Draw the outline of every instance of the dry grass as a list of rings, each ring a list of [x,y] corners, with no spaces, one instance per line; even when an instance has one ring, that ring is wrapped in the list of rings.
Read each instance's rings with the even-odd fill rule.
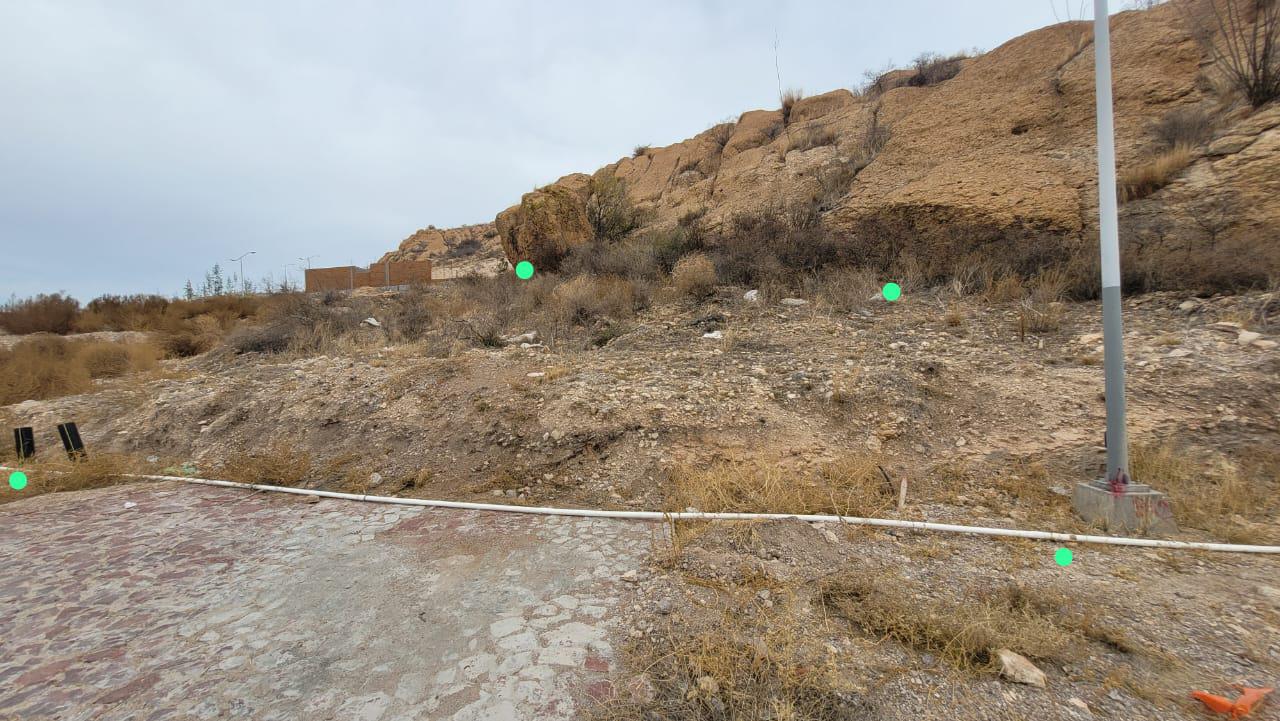
[[[639,285],[624,278],[613,276],[596,277],[583,275],[573,277],[555,287],[551,294],[551,312],[556,319],[565,324],[586,326],[600,319],[617,320],[631,317],[637,309],[644,307],[648,301],[647,295]]]
[[[115,343],[103,341],[70,341],[58,336],[40,335],[23,340],[9,349],[0,349],[0,406],[32,399],[45,399],[88,392],[92,389],[94,379],[114,378],[131,373],[155,370],[162,352],[149,342]]]
[[[812,127],[792,135],[785,152],[797,151],[805,151],[819,147],[836,145],[838,140],[836,133],[827,127]]]
[[[985,300],[990,303],[1004,303],[1017,301],[1023,299],[1026,295],[1026,289],[1020,276],[1016,274],[1008,274],[997,278],[989,278],[986,288],[983,293]]]
[[[672,286],[681,295],[696,300],[703,300],[714,294],[717,277],[714,263],[703,253],[694,253],[683,258],[678,261],[672,271]]]
[[[1039,274],[1033,282],[1029,295],[1021,301],[1019,322],[1021,330],[1035,332],[1051,332],[1059,329],[1065,310],[1063,300],[1070,285],[1070,278],[1063,269],[1051,269]]]
[[[1130,468],[1133,478],[1168,494],[1173,505],[1175,520],[1181,525],[1200,529],[1229,542],[1238,543],[1268,542],[1280,538],[1271,519],[1280,507],[1276,499],[1280,486],[1280,453],[1260,447],[1247,448],[1237,453],[1234,460],[1216,459],[1206,461],[1204,453],[1174,442],[1132,445],[1130,455]]]
[[[821,623],[802,610],[789,593],[776,610],[745,614],[740,607],[750,599],[754,587],[749,584],[743,589],[720,589],[739,598],[725,603],[713,620],[696,629],[670,628],[653,638],[631,644],[627,650],[630,668],[645,669],[644,678],[651,684],[652,698],[636,692],[646,684],[635,675],[622,682],[620,698],[596,710],[592,718],[613,721],[661,719],[673,721],[715,720],[756,721],[835,721],[863,717],[863,710],[853,681],[837,668],[837,660],[814,630],[815,623]]]
[[[289,486],[295,485],[304,480],[311,470],[311,458],[310,454],[287,443],[276,441],[270,445],[256,452],[238,454],[231,460],[224,462],[218,473],[222,479],[250,483]]]
[[[1184,145],[1177,145],[1132,168],[1124,170],[1121,174],[1119,184],[1121,200],[1127,202],[1146,197],[1168,184],[1176,174],[1190,163],[1192,155],[1191,149]]]
[[[22,465],[28,477],[28,486],[20,492],[12,491],[7,484],[0,488],[0,503],[10,502],[48,493],[82,490],[105,487],[131,481],[120,474],[139,471],[143,464],[128,455],[94,452],[74,462],[64,457],[49,461],[18,463],[10,460],[5,461],[10,465]]]
[[[1080,658],[1087,652],[1086,642],[1098,643],[1120,653],[1150,653],[1122,630],[1104,621],[1101,609],[1077,590],[1068,591],[1054,587],[1031,589],[1015,585],[954,588],[946,597],[938,596],[937,584],[926,579],[907,578],[894,569],[861,569],[830,578],[820,590],[820,600],[829,612],[854,624],[865,633],[893,639],[918,652],[933,654],[963,670],[993,670],[994,651],[1004,647],[1035,660],[1065,662]]]
[[[762,512],[808,514],[835,514],[847,516],[875,516],[894,504],[893,490],[880,473],[875,459],[868,456],[851,456],[841,462],[829,465],[815,472],[804,474],[782,468],[767,461],[721,463],[698,469],[680,467],[671,472],[667,508],[676,512],[692,507],[704,512]]]
[[[879,285],[878,280],[874,272],[869,269],[844,267],[825,271],[819,277],[818,297],[828,306],[839,313],[850,313],[864,308],[875,301]]]
[[[966,320],[966,315],[963,309],[959,305],[953,304],[948,307],[943,317],[945,324],[949,327],[960,327],[964,325]]]

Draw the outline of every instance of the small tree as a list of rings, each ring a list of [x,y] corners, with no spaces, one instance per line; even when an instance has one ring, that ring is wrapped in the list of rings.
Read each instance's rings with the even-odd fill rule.
[[[611,174],[592,179],[590,187],[591,193],[586,205],[587,216],[597,241],[615,241],[625,236],[639,225],[639,215],[632,205],[627,193],[627,186],[625,181]]]
[[[187,300],[192,300],[195,296],[195,292],[192,283],[189,278],[186,282],[183,293],[184,298]]]
[[[1280,0],[1201,0],[1196,6],[1184,6],[1187,20],[1194,36],[1200,41],[1227,79],[1242,92],[1251,105],[1256,108],[1280,96]]]

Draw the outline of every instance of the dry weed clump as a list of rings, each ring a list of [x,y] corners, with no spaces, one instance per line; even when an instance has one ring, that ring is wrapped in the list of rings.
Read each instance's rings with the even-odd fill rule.
[[[874,516],[891,507],[894,497],[893,490],[880,473],[874,458],[867,456],[853,456],[804,475],[768,462],[725,462],[698,469],[682,467],[671,472],[667,508],[674,511],[682,511],[691,507],[706,512],[756,512],[810,514],[833,514],[858,517]]]
[[[45,399],[88,392],[93,386],[93,380],[118,377],[131,373],[155,370],[162,352],[149,342],[117,343],[102,341],[77,341],[51,335],[38,335],[21,341],[9,349],[0,349],[0,406],[33,399]]]
[[[677,262],[672,272],[672,285],[679,294],[697,301],[705,299],[714,294],[716,281],[716,270],[713,262],[705,254],[695,253],[684,257]]]
[[[280,441],[274,441],[268,446],[256,452],[241,453],[223,464],[219,471],[223,479],[247,483],[288,486],[298,485],[311,471],[312,466],[310,454],[291,445]]]
[[[1135,167],[1127,169],[1121,173],[1119,184],[1121,200],[1126,202],[1140,199],[1148,196],[1167,185],[1175,175],[1190,163],[1192,155],[1191,149],[1183,145],[1178,145],[1164,151]]]
[[[1280,486],[1280,453],[1259,447],[1246,448],[1238,453],[1233,463],[1223,459],[1204,460],[1204,454],[1175,441],[1133,445],[1130,454],[1130,470],[1135,481],[1149,484],[1169,495],[1177,522],[1181,525],[1200,529],[1229,542],[1240,543],[1266,542],[1280,537],[1270,521],[1280,506],[1276,499]]]
[[[754,721],[839,721],[863,717],[865,710],[852,681],[838,670],[835,660],[819,638],[809,632],[816,621],[798,609],[799,604],[788,602],[775,612],[745,615],[730,603],[723,608],[717,623],[709,623],[693,630],[672,628],[657,637],[633,643],[627,650],[632,667],[645,669],[644,680],[634,677],[623,683],[620,698],[597,709],[591,717],[603,721],[637,721],[661,718],[673,721],[717,720]]]
[[[551,306],[553,314],[560,320],[569,325],[587,325],[599,319],[611,319],[616,320],[631,317],[637,309],[647,304],[647,298],[633,282],[614,276],[597,277],[589,276],[576,276],[558,285],[552,292]]]
[[[6,485],[0,496],[0,504],[47,493],[74,491],[105,487],[132,481],[122,474],[137,471],[143,465],[134,458],[121,454],[95,452],[75,461],[66,458],[22,463],[28,476],[28,485],[21,493],[10,492]],[[13,465],[14,461],[6,461]]]
[[[844,267],[827,270],[818,277],[818,293],[820,300],[837,312],[848,313],[863,309],[875,300],[879,286],[876,274],[869,269],[863,268]]]
[[[1084,629],[1092,626],[1094,635],[1123,638],[1119,632],[1104,629],[1086,603],[1059,591],[1033,592],[1015,587],[959,589],[960,593],[945,597],[932,596],[924,581],[908,578],[895,569],[863,569],[836,576],[824,583],[819,593],[820,603],[833,615],[846,620],[867,634],[891,638],[918,652],[933,654],[959,668],[973,671],[994,669],[994,652],[1005,647],[1031,659],[1064,662],[1081,657],[1083,642],[1091,639]]]

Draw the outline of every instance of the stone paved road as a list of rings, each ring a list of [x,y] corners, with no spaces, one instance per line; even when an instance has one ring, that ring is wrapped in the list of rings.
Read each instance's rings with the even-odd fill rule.
[[[164,482],[49,496],[0,506],[0,719],[277,719],[395,721],[414,719],[563,719],[573,717],[591,695],[603,691],[612,660],[613,610],[626,586],[619,576],[638,566],[651,545],[651,526],[637,523],[414,508],[329,500],[310,504],[296,497]]]

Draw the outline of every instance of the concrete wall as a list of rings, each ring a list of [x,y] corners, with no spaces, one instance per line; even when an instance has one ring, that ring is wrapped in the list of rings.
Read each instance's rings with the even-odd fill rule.
[[[419,282],[429,282],[432,278],[431,261],[427,260],[417,261],[395,261],[384,263],[372,263],[367,269],[351,266],[306,269],[305,274],[305,288],[308,293],[329,290],[347,290],[362,287],[378,287],[404,285]]]

